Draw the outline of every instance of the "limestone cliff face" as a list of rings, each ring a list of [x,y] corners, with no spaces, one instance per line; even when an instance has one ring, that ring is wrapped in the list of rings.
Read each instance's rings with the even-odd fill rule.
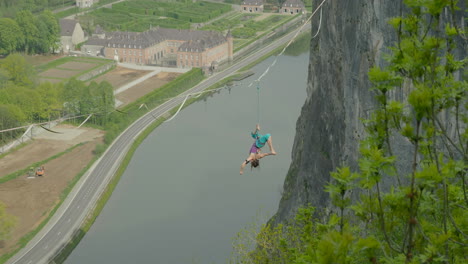
[[[405,9],[401,0],[327,0],[323,6],[320,33],[311,40],[311,45],[307,97],[296,126],[296,134],[292,154],[292,163],[285,181],[283,195],[276,217],[277,222],[290,218],[299,206],[309,204],[318,207],[326,207],[329,203],[328,194],[324,192],[324,187],[330,179],[330,172],[345,164],[355,169],[358,150],[358,140],[363,137],[363,129],[359,118],[365,118],[374,106],[374,95],[369,91],[370,83],[366,74],[372,66],[385,64],[382,56],[396,40],[396,34],[387,21],[390,17],[400,16]],[[319,12],[312,20],[312,36],[317,32],[320,18]],[[458,15],[463,16],[467,4],[461,0],[462,11]],[[405,152],[405,146],[402,144],[397,155]],[[313,0],[313,6],[318,6],[323,0]],[[393,96],[404,96],[404,94],[396,94]]]

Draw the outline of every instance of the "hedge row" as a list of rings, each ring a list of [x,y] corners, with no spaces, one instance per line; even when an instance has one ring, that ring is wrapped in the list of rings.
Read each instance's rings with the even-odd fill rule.
[[[81,18],[82,20],[84,19],[93,20],[95,25],[99,24],[107,30],[111,30],[134,31],[141,32],[147,30],[152,26],[159,26],[167,28],[187,29],[190,28],[190,23],[185,21],[178,20],[171,18],[161,18],[154,16],[146,16],[124,12],[123,10],[110,10],[105,11],[96,11],[88,15]]]
[[[112,8],[104,8],[96,10],[83,17],[82,19],[94,20],[94,24],[98,24],[102,26],[107,30],[135,31],[140,32],[147,30],[152,26],[159,26],[167,28],[186,29],[190,29],[190,23],[200,23],[205,22],[231,10],[231,6],[223,4],[206,2],[194,3],[164,3],[152,1],[132,1],[128,2],[123,2],[113,5]],[[167,17],[164,19],[158,16]]]
[[[113,5],[112,9],[123,12],[144,15],[152,15],[168,17],[185,21],[190,22],[198,23],[207,21],[222,14],[231,10],[229,5],[205,2],[197,3],[189,3],[185,4],[179,3],[165,3],[141,1],[134,2],[124,2]]]
[[[223,12],[227,12],[227,11],[231,10],[231,6],[221,3],[203,2],[194,2],[196,3],[190,2],[164,2],[148,1],[141,0],[137,1],[131,1],[127,2],[119,3],[113,6],[122,5],[133,8],[144,9],[161,9],[174,10],[172,11],[179,10],[193,10],[199,12],[210,12],[214,10],[223,10]]]

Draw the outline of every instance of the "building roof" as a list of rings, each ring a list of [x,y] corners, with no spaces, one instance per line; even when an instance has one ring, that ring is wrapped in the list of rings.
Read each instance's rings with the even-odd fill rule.
[[[259,6],[263,5],[263,0],[243,0],[242,3],[242,5],[246,5]]]
[[[99,25],[98,25],[95,27],[94,34],[104,34],[105,32],[101,26]]]
[[[227,41],[226,39],[221,33],[212,31],[200,31],[180,29],[170,29],[157,27],[143,32],[123,32],[119,31],[108,33],[107,32],[104,45],[109,47],[132,48],[138,48],[138,49],[150,47],[166,40],[183,41],[184,43],[179,47],[179,51],[201,51],[221,44]]]
[[[59,22],[61,30],[60,36],[72,36],[75,26],[78,22],[76,20],[68,19],[61,19]]]
[[[282,7],[290,7],[305,8],[305,7],[304,3],[300,0],[287,0],[283,3]]]
[[[86,41],[85,45],[89,45],[104,46],[107,44],[107,40],[96,37],[93,37],[89,38],[87,42]]]

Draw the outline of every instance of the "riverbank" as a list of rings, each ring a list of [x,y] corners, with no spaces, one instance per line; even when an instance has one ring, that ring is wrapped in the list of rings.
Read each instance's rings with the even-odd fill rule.
[[[194,103],[178,114],[172,121],[163,123],[139,146],[112,196],[90,230],[65,263],[69,264],[90,263],[141,263],[225,263],[231,251],[231,240],[246,223],[250,223],[258,211],[271,214],[275,212],[281,192],[281,188],[289,163],[296,118],[305,97],[305,84],[308,56],[297,58],[286,56],[269,58],[253,68],[255,75],[213,93],[202,100]],[[277,62],[262,79],[260,93],[265,100],[261,100],[261,117],[262,131],[272,133],[279,155],[263,159],[260,169],[246,170],[244,175],[239,176],[239,167],[251,143],[249,132],[256,124],[256,86],[249,86],[277,58]],[[291,71],[288,77],[279,74],[286,70]],[[222,141],[228,136],[229,142]],[[216,142],[223,142],[222,147]]]
[[[130,161],[133,157],[135,151],[143,141],[148,136],[166,120],[165,118],[160,118],[140,135],[136,140],[132,146],[111,182],[103,194],[101,199],[91,215],[89,217],[85,224],[77,231],[76,235],[67,245],[58,256],[53,259],[57,263],[61,263],[66,260],[68,255],[71,254],[74,249],[89,230],[99,214],[101,214],[102,210],[114,191],[123,173],[125,172]],[[207,88],[206,91],[215,90],[223,87],[227,88],[229,84],[236,84],[236,80],[247,78],[245,74],[250,76],[254,73],[248,69],[250,69],[273,55],[280,53],[283,48],[283,45],[243,68],[243,72],[236,75],[233,75]],[[204,100],[211,94],[207,92],[202,94],[202,96],[188,100],[184,105],[184,109],[197,101]],[[298,41],[309,38],[311,34],[307,34],[299,36]],[[176,111],[174,108],[172,114]],[[234,85],[232,89],[236,89]]]
[[[204,86],[201,86],[191,92],[195,92],[200,91],[206,89],[211,83],[211,85],[218,82],[223,79],[219,76],[215,77],[216,76],[211,76],[214,78],[209,78],[209,80],[207,80]],[[245,67],[245,65],[251,63],[259,58],[258,57],[257,55],[256,57],[249,59],[251,60],[245,60],[247,61],[246,64],[243,64],[239,67]],[[172,107],[170,105],[169,108],[173,108],[179,104],[181,103],[182,99],[177,100],[173,102]],[[229,68],[229,71],[224,74],[227,75],[228,75],[233,73],[239,69],[237,68]],[[150,115],[148,116],[154,115],[154,112],[150,113],[146,115]],[[273,46],[273,50],[275,49]],[[149,118],[152,119],[154,118]]]

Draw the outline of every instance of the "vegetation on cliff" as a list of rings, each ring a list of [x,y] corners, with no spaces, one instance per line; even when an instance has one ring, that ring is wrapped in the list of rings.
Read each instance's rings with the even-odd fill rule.
[[[345,166],[331,173],[333,180],[326,188],[335,207],[328,212],[315,212],[313,207],[299,209],[294,220],[274,227],[266,224],[252,240],[252,229],[240,233],[234,244],[236,253],[232,262],[243,263],[466,263],[468,256],[468,208],[467,182],[468,162],[468,84],[466,80],[468,58],[458,58],[467,35],[454,22],[452,15],[457,5],[455,1],[443,0],[413,1],[407,0],[406,4],[411,11],[407,16],[393,18],[389,22],[396,30],[399,40],[388,55],[388,68],[373,67],[368,74],[376,96],[377,107],[367,120],[363,120],[368,137],[360,142],[359,164],[356,172]],[[395,144],[406,144],[412,157],[409,168],[402,169],[397,165],[403,158],[394,154]],[[387,177],[396,177],[398,184],[385,192],[381,181]],[[403,91],[408,95],[403,99],[395,99],[390,96],[398,90]],[[441,18],[445,14],[449,14],[450,22],[446,24]],[[362,194],[356,200],[350,198],[353,192]]]

